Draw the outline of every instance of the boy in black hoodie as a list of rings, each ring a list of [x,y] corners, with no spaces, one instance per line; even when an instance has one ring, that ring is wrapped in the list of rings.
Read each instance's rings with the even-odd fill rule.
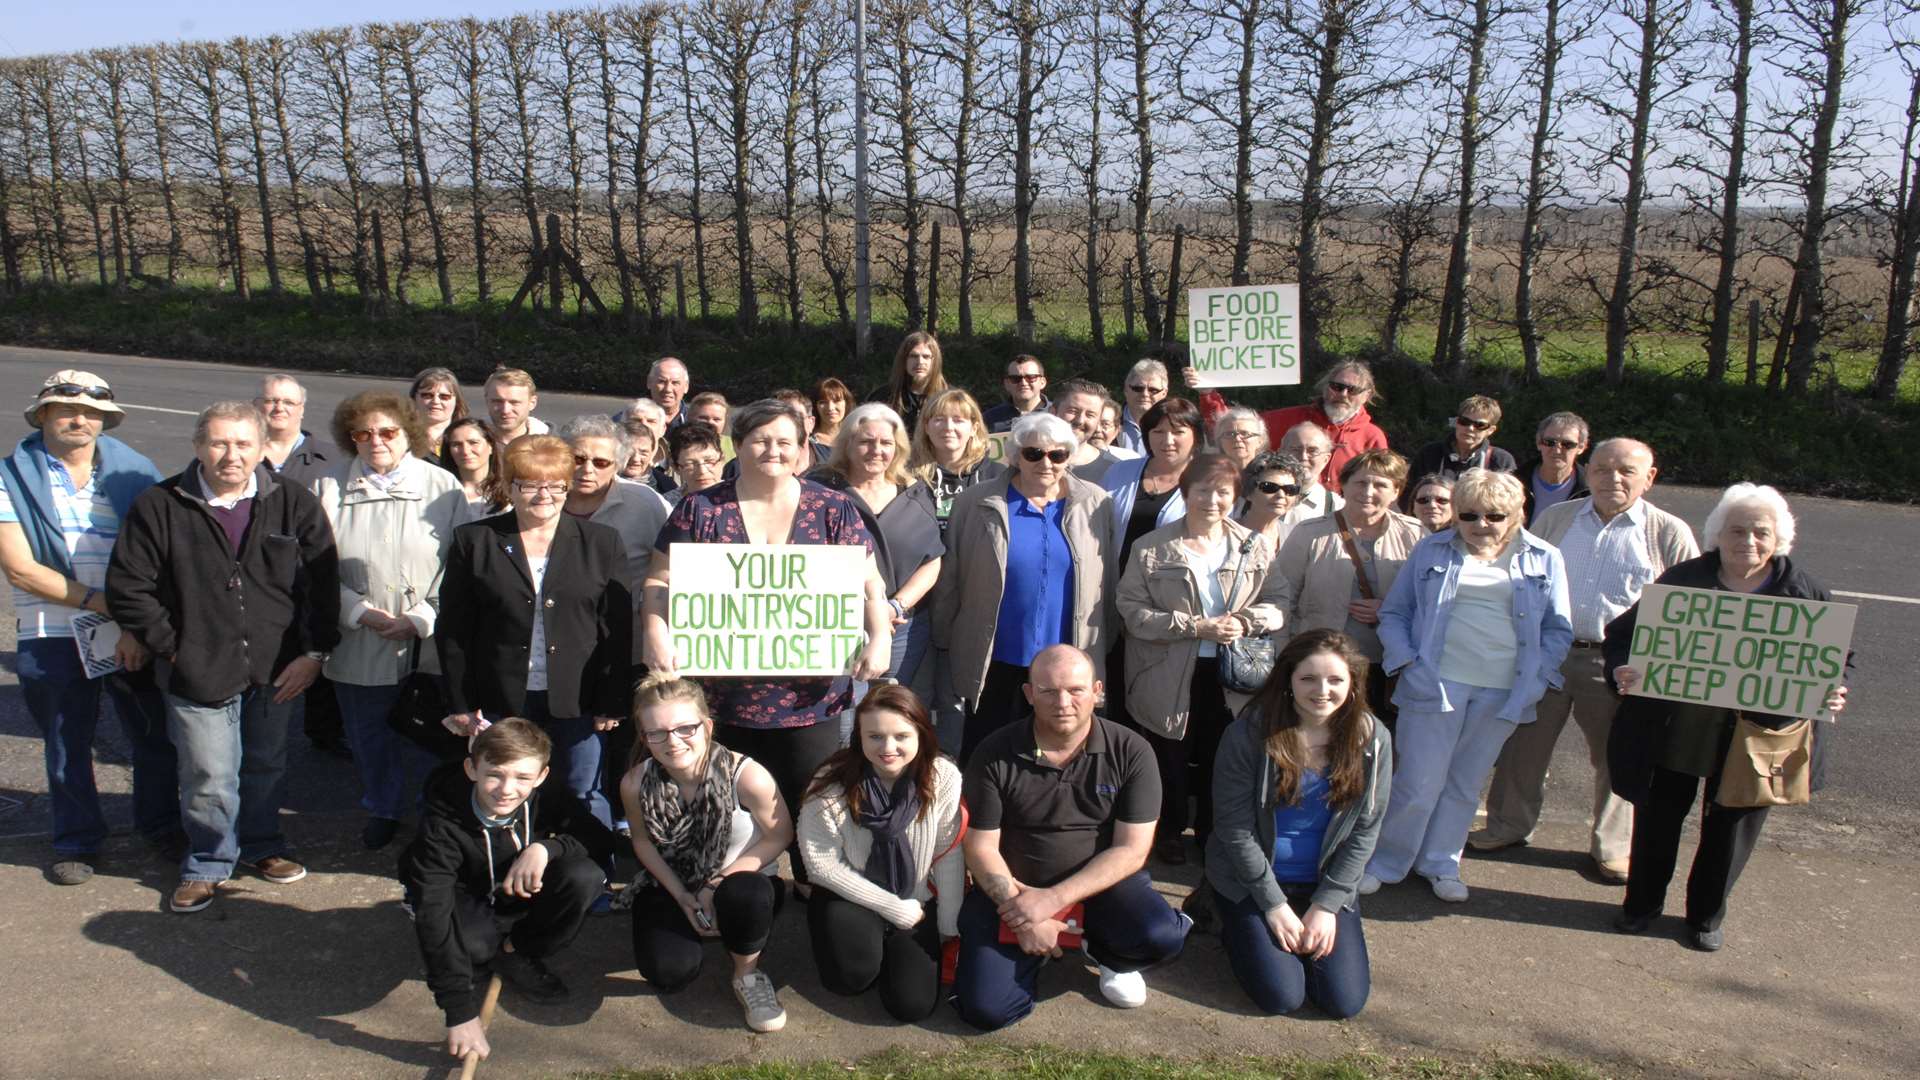
[[[448,1053],[459,1059],[471,1050],[484,1060],[490,1049],[477,1016],[488,969],[536,1003],[564,1000],[567,988],[541,961],[572,942],[606,880],[602,868],[615,851],[615,836],[591,816],[562,786],[544,791],[552,743],[536,724],[512,717],[486,729],[473,740],[467,759],[439,767],[426,782],[427,811],[419,831],[400,861],[400,875],[416,907],[415,924],[431,990],[446,1017]]]

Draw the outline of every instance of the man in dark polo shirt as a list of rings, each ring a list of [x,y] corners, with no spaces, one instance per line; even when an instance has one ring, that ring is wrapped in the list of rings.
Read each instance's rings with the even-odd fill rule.
[[[1140,735],[1093,715],[1102,689],[1088,654],[1068,645],[1054,645],[1035,656],[1023,691],[1034,712],[1027,721],[1002,727],[979,743],[967,764],[964,792],[972,820],[963,847],[975,884],[961,907],[956,1002],[963,1019],[984,1030],[998,1030],[1028,1015],[1034,1004],[1041,964],[1062,954],[1061,935],[1084,934],[1085,951],[1099,966],[1101,992],[1116,1007],[1137,1008],[1147,998],[1142,970],[1179,955],[1191,923],[1159,897],[1143,869],[1159,815],[1161,788],[1152,750]],[[1072,927],[1060,918],[1078,904],[1083,909]],[[1002,942],[1002,925],[1014,943]]]

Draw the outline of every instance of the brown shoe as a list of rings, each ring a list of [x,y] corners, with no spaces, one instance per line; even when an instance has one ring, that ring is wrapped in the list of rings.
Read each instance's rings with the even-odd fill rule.
[[[278,884],[288,884],[298,881],[307,876],[307,869],[302,865],[288,858],[276,855],[267,857],[256,862],[246,864],[268,881]]]
[[[209,906],[217,894],[217,884],[210,881],[190,880],[181,882],[172,893],[169,904],[171,910],[176,913],[191,913],[199,911]]]
[[[1597,876],[1604,882],[1615,885],[1625,885],[1629,878],[1630,863],[1628,859],[1602,860],[1595,858],[1594,863]]]

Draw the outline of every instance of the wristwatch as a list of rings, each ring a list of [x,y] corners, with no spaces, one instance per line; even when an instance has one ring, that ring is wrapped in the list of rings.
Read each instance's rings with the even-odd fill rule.
[[[331,655],[330,652],[311,650],[304,653],[305,656],[323,664],[329,661]]]

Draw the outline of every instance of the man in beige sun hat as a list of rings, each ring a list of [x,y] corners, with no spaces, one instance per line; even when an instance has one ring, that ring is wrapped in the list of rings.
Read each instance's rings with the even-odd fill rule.
[[[116,646],[93,650],[112,663],[85,664],[75,644],[77,616],[84,634],[107,610],[105,580],[110,554],[134,498],[161,478],[150,460],[103,432],[118,425],[125,416],[106,380],[84,370],[62,370],[49,377],[23,414],[34,429],[0,465],[0,566],[11,584],[18,625],[17,666],[24,699],[44,739],[54,855],[47,877],[58,885],[79,885],[90,879],[108,830],[93,777],[92,750],[102,691],[111,697],[132,751],[134,829],[161,852],[180,845],[176,763],[158,696],[144,677],[127,678],[147,665],[147,653],[131,635],[121,635]]]

